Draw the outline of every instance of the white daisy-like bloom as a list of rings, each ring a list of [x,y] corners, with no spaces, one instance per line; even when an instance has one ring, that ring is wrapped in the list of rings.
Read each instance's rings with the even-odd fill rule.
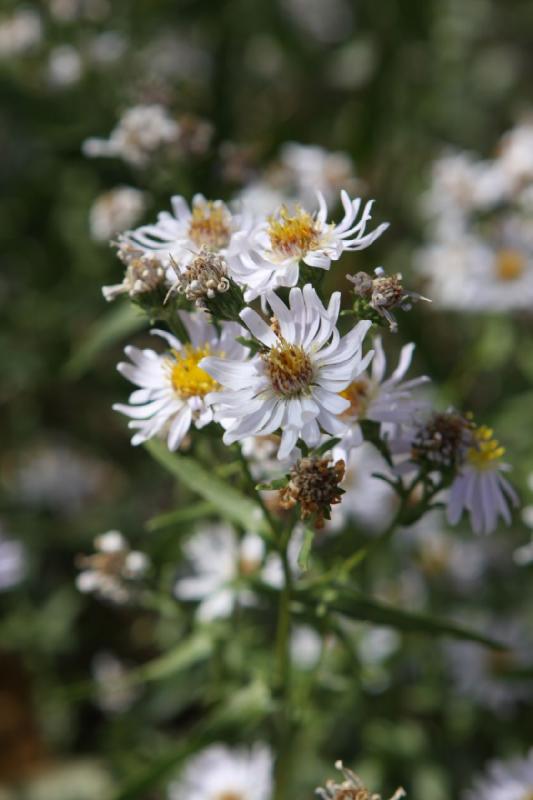
[[[303,289],[292,288],[288,307],[273,291],[266,294],[266,300],[276,318],[276,333],[257,312],[248,307],[241,312],[241,318],[255,338],[262,344],[264,350],[246,362],[208,356],[199,364],[223,389],[208,394],[206,401],[217,405],[217,418],[225,428],[224,441],[227,445],[250,436],[265,436],[281,430],[281,441],[278,453],[280,461],[288,457],[300,438],[310,447],[317,446],[321,437],[321,430],[334,436],[344,434],[348,426],[338,417],[350,407],[350,401],[340,395],[365,369],[373,355],[373,350],[362,357],[362,343],[371,323],[363,320],[342,338],[336,328],[341,297],[339,292],[332,293],[327,309],[322,303],[313,287],[308,283]]]
[[[195,533],[184,545],[184,554],[194,571],[193,575],[179,578],[174,585],[174,593],[178,600],[199,602],[196,613],[199,620],[205,622],[230,616],[236,605],[249,605],[254,603],[254,595],[243,583],[243,579],[258,574],[261,569],[265,553],[264,541],[256,534],[248,533],[240,539],[233,529],[226,525],[220,524],[208,527]]]
[[[210,423],[214,419],[213,406],[206,402],[207,395],[218,389],[218,383],[198,364],[207,356],[216,357],[221,362],[228,358],[228,370],[249,352],[235,340],[243,331],[237,323],[225,322],[220,325],[220,334],[201,312],[195,313],[179,312],[180,318],[188,334],[190,343],[182,342],[166,331],[153,329],[152,333],[164,339],[170,348],[164,353],[128,346],[125,351],[131,362],[120,362],[117,368],[123,376],[139,387],[130,396],[128,404],[114,404],[114,409],[130,417],[129,427],[135,431],[132,441],[132,445],[138,445],[155,436],[165,437],[170,450],[177,450],[192,425],[199,429]]]
[[[332,450],[332,457],[335,462],[341,458],[346,462],[345,476],[340,486],[345,491],[341,503],[332,507],[331,520],[327,525],[327,530],[338,530],[353,519],[360,528],[369,533],[375,533],[385,528],[391,521],[397,507],[397,496],[389,484],[373,475],[376,473],[390,473],[388,466],[383,458],[372,444],[365,442],[347,453],[343,445],[344,440]]]
[[[452,483],[447,498],[447,518],[451,525],[457,524],[464,512],[468,512],[474,532],[488,534],[495,530],[501,517],[508,526],[512,518],[510,507],[519,505],[519,500],[515,491],[503,473],[511,468],[501,461],[505,451],[493,436],[493,430],[485,426],[476,426],[473,431],[473,441],[466,451],[464,461]]]
[[[505,761],[497,760],[489,763],[485,772],[474,781],[472,788],[464,792],[464,800],[530,800],[533,796],[533,749],[531,749],[526,757],[515,757]]]
[[[118,124],[111,133],[108,139],[90,138],[85,141],[82,148],[84,154],[89,157],[118,157],[135,166],[143,166],[147,164],[152,155],[163,147],[178,140],[180,132],[180,126],[169,114],[166,108],[159,104],[133,106],[125,111]]]
[[[100,194],[95,200],[89,212],[89,227],[92,238],[98,241],[107,241],[128,227],[136,223],[143,213],[145,208],[145,193],[133,187],[127,186],[119,186],[111,190]]]
[[[340,193],[345,215],[339,224],[327,223],[328,211],[326,202],[322,194],[317,192],[318,210],[313,214],[298,206],[291,210],[284,205],[256,230],[255,234],[256,250],[255,257],[243,254],[239,263],[234,265],[235,278],[247,287],[244,298],[250,301],[270,290],[280,287],[294,287],[298,283],[300,261],[309,266],[326,270],[347,251],[361,250],[370,246],[388,227],[388,223],[382,223],[370,233],[366,233],[366,228],[370,220],[373,201],[369,201],[363,206],[361,198],[352,200],[344,190]]]
[[[128,231],[121,237],[121,241],[143,251],[148,255],[157,257],[165,267],[169,268],[169,280],[174,281],[177,277],[174,270],[186,267],[201,251],[205,250],[219,254],[225,259],[231,272],[238,268],[242,258],[247,258],[247,263],[255,264],[258,259],[253,253],[254,241],[253,237],[257,226],[255,218],[247,212],[234,214],[222,200],[208,200],[201,194],[195,194],[190,208],[182,196],[171,197],[172,213],[165,211],[159,213],[156,223],[144,226],[132,231]]]
[[[422,398],[413,395],[413,391],[430,380],[427,376],[404,380],[411,363],[415,347],[413,343],[405,344],[401,350],[398,364],[390,376],[386,378],[387,364],[381,337],[376,335],[373,340],[374,357],[369,372],[363,372],[340,393],[350,404],[341,416],[349,427],[334,452],[335,458],[342,458],[348,463],[351,450],[360,446],[364,440],[360,425],[361,420],[368,420],[380,423],[382,435],[388,435],[399,425],[410,424],[418,413],[428,406]]]
[[[231,749],[221,744],[214,744],[199,753],[188,761],[183,772],[177,780],[171,783],[168,789],[168,800],[271,800],[273,788],[273,757],[268,745],[257,743],[251,747]]]
[[[8,590],[14,587],[23,580],[27,569],[27,558],[25,549],[22,543],[17,540],[5,537],[0,528],[0,592]]]

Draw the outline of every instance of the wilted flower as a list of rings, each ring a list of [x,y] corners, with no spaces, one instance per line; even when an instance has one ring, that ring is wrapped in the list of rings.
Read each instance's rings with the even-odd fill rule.
[[[122,375],[140,388],[130,394],[129,405],[115,404],[113,408],[131,418],[129,427],[136,431],[132,439],[132,445],[138,445],[155,436],[161,435],[166,438],[170,450],[177,450],[192,425],[199,429],[210,423],[214,417],[213,407],[205,398],[218,389],[217,381],[199,364],[209,356],[232,365],[237,363],[236,358],[245,358],[248,351],[235,339],[243,330],[235,323],[227,322],[221,323],[220,332],[210,324],[203,313],[190,313],[179,311],[179,317],[187,332],[190,342],[182,342],[166,331],[156,330],[151,332],[166,340],[171,349],[161,355],[150,349],[141,350],[130,345],[124,350],[132,362],[120,362],[117,368]]]
[[[273,759],[270,750],[266,745],[258,743],[249,748],[236,749],[232,750],[223,745],[212,745],[189,760],[181,776],[169,786],[169,795],[170,800],[223,800],[271,800],[273,785]]]
[[[175,264],[176,280],[172,288],[178,292],[185,295],[186,299],[201,308],[205,306],[208,300],[213,299],[219,294],[226,293],[230,288],[230,281],[228,275],[228,270],[226,262],[222,256],[204,247],[182,271]]]
[[[306,457],[297,461],[290,472],[288,484],[279,490],[280,503],[282,508],[289,509],[298,504],[300,508],[300,516],[303,521],[314,515],[315,519],[316,528],[323,528],[325,519],[330,519],[331,513],[331,506],[340,503],[344,491],[339,485],[344,478],[345,464],[342,459],[332,463],[330,457]]]
[[[81,593],[95,593],[110,601],[117,603],[127,603],[133,596],[136,582],[143,578],[149,566],[149,559],[144,553],[130,549],[129,545],[125,538],[120,532],[113,530],[96,537],[94,544],[96,552],[91,556],[81,555],[77,557],[77,565],[81,570],[76,580],[77,587]]]
[[[141,301],[150,295],[154,295],[161,304],[166,294],[166,271],[157,258],[146,254],[142,251],[126,243],[119,245],[117,253],[119,258],[126,267],[125,275],[121,283],[102,287],[102,292],[105,299],[110,302],[123,294],[128,294],[131,299]]]
[[[356,296],[363,299],[380,316],[386,320],[391,331],[396,332],[399,327],[391,310],[398,308],[405,311],[410,310],[412,302],[420,300],[431,301],[418,293],[406,290],[403,286],[402,276],[399,272],[395,275],[387,276],[383,268],[379,267],[374,270],[376,277],[372,278],[366,272],[360,272],[353,276],[347,274],[347,278],[354,286],[353,292]]]
[[[381,800],[381,795],[369,791],[364,785],[360,778],[352,771],[344,767],[342,761],[337,761],[334,767],[341,772],[344,779],[340,784],[330,780],[326,784],[325,788],[316,788],[316,794],[323,800]],[[389,800],[398,800],[406,795],[404,790],[399,788]]]

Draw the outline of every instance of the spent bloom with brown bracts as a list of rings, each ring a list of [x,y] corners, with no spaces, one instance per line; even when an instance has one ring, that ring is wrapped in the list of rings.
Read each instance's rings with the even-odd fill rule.
[[[397,332],[398,326],[395,318],[392,313],[392,309],[399,308],[405,311],[410,310],[413,302],[420,300],[431,301],[418,293],[406,290],[403,285],[403,279],[401,273],[393,275],[386,275],[383,267],[377,267],[374,272],[376,277],[372,278],[367,272],[359,272],[352,276],[348,274],[347,278],[353,285],[354,294],[367,303],[369,307],[386,320],[392,332]]]
[[[341,783],[336,783],[332,780],[327,781],[325,788],[320,787],[316,789],[316,794],[323,800],[382,800],[382,796],[367,789],[359,777],[352,771],[344,767],[342,761],[337,761],[335,767],[341,772],[344,779]],[[389,800],[399,800],[407,795],[405,791],[400,787]]]
[[[183,294],[188,301],[192,302],[198,307],[204,307],[207,300],[215,298],[217,294],[226,293],[230,288],[230,283],[227,264],[223,256],[210,250],[204,246],[191,262],[186,265],[182,271],[175,261],[174,268],[177,277],[169,293],[176,290],[179,294]]]
[[[290,509],[299,503],[301,520],[305,520],[316,514],[316,527],[321,529],[324,525],[324,520],[330,518],[331,506],[340,503],[343,492],[339,485],[343,481],[345,470],[345,464],[342,459],[331,464],[331,459],[327,457],[306,457],[297,461],[289,473],[289,481],[287,485],[279,490],[280,504],[283,509]]]

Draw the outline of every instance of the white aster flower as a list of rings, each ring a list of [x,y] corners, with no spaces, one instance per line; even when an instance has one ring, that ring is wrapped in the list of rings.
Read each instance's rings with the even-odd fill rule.
[[[471,789],[465,792],[463,800],[530,800],[533,796],[533,748],[525,758],[517,757],[504,761],[496,761],[490,762],[484,775],[480,776],[475,780]]]
[[[181,776],[169,786],[168,793],[169,800],[271,800],[273,788],[273,758],[270,750],[266,745],[258,743],[249,748],[232,749],[220,744],[212,745],[189,760]]]
[[[253,236],[256,226],[254,218],[249,213],[233,214],[222,200],[209,201],[201,193],[193,196],[191,209],[182,195],[171,197],[172,212],[160,212],[156,223],[143,226],[135,230],[127,232],[121,237],[121,241],[143,250],[146,254],[157,257],[165,267],[169,267],[169,280],[176,281],[175,270],[186,267],[198,254],[205,250],[216,253],[224,257],[231,271],[238,265],[243,257],[247,257],[250,263],[254,263],[252,250],[253,246]]]
[[[180,131],[179,125],[169,114],[166,108],[158,103],[149,105],[137,105],[126,110],[117,125],[110,134],[109,139],[89,138],[83,144],[83,153],[89,157],[120,157],[125,161],[137,166],[144,166],[155,152],[164,146],[174,142],[178,139]]]
[[[348,429],[334,451],[335,458],[343,458],[348,464],[350,451],[363,443],[363,437],[359,423],[364,419],[380,423],[382,435],[390,433],[399,425],[412,423],[415,415],[428,405],[420,398],[413,395],[413,390],[430,381],[427,376],[403,380],[411,364],[415,346],[412,342],[402,347],[397,367],[387,379],[386,377],[387,365],[381,337],[376,335],[373,340],[373,347],[375,352],[370,371],[362,373],[339,394],[349,402],[349,406],[342,415],[342,419],[347,423]]]
[[[502,138],[499,146],[498,161],[503,171],[507,176],[512,186],[519,189],[524,183],[533,180],[533,119],[528,119],[507,132]]]
[[[371,323],[362,320],[345,336],[341,338],[336,327],[340,306],[340,292],[333,293],[326,309],[311,285],[307,284],[303,289],[291,289],[288,308],[274,293],[268,293],[266,299],[275,316],[276,333],[252,308],[245,308],[240,316],[251,332],[264,346],[264,351],[245,362],[208,356],[200,364],[223,388],[208,395],[207,401],[218,405],[217,418],[225,428],[224,443],[229,444],[253,435],[264,436],[282,430],[278,459],[282,460],[288,457],[300,438],[312,448],[320,442],[321,430],[333,435],[344,434],[347,425],[338,417],[349,408],[350,402],[339,394],[364,371],[373,355],[371,350],[363,359],[361,350],[364,337]]]
[[[17,540],[8,538],[4,536],[0,529],[0,592],[8,590],[14,587],[23,580],[27,569],[27,560],[25,548],[21,542]]]
[[[485,426],[476,426],[473,430],[473,439],[471,446],[467,448],[464,461],[452,483],[447,501],[447,517],[450,524],[457,524],[465,510],[469,513],[472,526],[475,533],[492,533],[497,526],[500,517],[509,525],[511,521],[510,506],[518,506],[519,502],[516,492],[502,473],[510,468],[501,461],[505,451],[493,437],[493,431]]]
[[[92,238],[98,241],[108,241],[114,236],[135,223],[143,213],[145,208],[145,193],[131,186],[119,186],[98,196],[91,207],[89,214],[89,225]]]
[[[361,250],[371,245],[388,227],[388,223],[383,223],[370,233],[365,233],[367,225],[371,218],[372,200],[366,203],[359,218],[362,202],[360,198],[351,200],[346,191],[341,191],[341,198],[345,214],[341,222],[337,224],[327,222],[328,210],[323,196],[317,192],[319,208],[313,215],[299,206],[292,213],[285,205],[260,226],[255,235],[257,253],[255,258],[244,255],[234,269],[236,279],[247,286],[245,297],[248,301],[261,295],[266,291],[281,287],[293,287],[298,283],[300,262],[325,270],[329,269],[331,262],[339,259],[345,251]]]
[[[129,427],[136,431],[132,439],[132,445],[138,445],[157,435],[165,436],[170,450],[177,449],[192,425],[199,429],[213,421],[213,407],[206,402],[206,395],[218,389],[216,381],[199,365],[200,361],[210,354],[216,355],[220,362],[227,358],[230,366],[239,362],[234,359],[243,358],[248,351],[235,340],[242,330],[236,323],[222,322],[220,334],[202,313],[178,312],[190,338],[190,343],[180,342],[174,335],[156,329],[152,333],[165,339],[171,349],[162,354],[149,349],[141,350],[130,345],[125,351],[131,361],[119,363],[118,368],[122,375],[139,387],[130,396],[128,405],[116,404],[113,408],[131,418]]]
[[[236,605],[249,605],[253,602],[254,594],[242,584],[244,579],[260,572],[265,553],[264,541],[257,535],[250,532],[240,539],[231,527],[224,525],[213,525],[194,534],[184,545],[184,554],[194,570],[194,575],[180,578],[175,582],[174,593],[178,599],[188,601],[198,601],[197,617],[204,622],[229,616]]]

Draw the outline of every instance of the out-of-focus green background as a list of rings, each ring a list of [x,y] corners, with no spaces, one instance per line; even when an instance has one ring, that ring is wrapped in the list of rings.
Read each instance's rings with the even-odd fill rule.
[[[145,530],[146,520],[171,507],[175,487],[144,451],[131,448],[124,422],[110,407],[127,392],[114,367],[133,330],[115,336],[100,323],[109,312],[99,287],[120,280],[120,267],[111,249],[89,236],[89,209],[99,193],[125,183],[147,192],[146,222],[176,194],[230,198],[240,186],[223,167],[229,143],[244,148],[246,173],[273,158],[285,141],[311,143],[350,154],[368,195],[377,198],[376,219],[391,221],[391,228],[370,251],[347,258],[347,268],[372,268],[380,263],[409,277],[413,252],[424,237],[420,199],[434,158],[449,144],[489,156],[501,134],[532,106],[533,4],[528,0],[191,0],[184,2],[65,0],[23,4],[3,0],[0,17],[0,114],[1,364],[0,541],[21,542],[24,562],[20,581],[0,588],[0,798],[72,800],[102,797],[184,732],[196,710],[184,701],[189,691],[200,707],[203,672],[144,686],[121,712],[89,685],[102,654],[111,654],[129,667],[145,662],[179,639],[184,620],[169,614],[109,608],[76,592],[74,559],[100,531],[118,527],[167,571],[169,586],[177,553],[170,530],[162,540]],[[337,715],[311,718],[319,739],[330,738],[329,749],[309,737],[301,758],[309,767],[301,787],[313,786],[339,754],[356,753],[360,764],[386,785],[404,782],[413,800],[455,798],[487,759],[523,751],[533,740],[531,704],[525,699],[495,710],[457,694],[442,644],[407,635],[385,664],[344,666],[354,681],[323,689],[323,704],[336,697]],[[506,444],[525,506],[533,499],[528,477],[533,468],[532,316],[444,314],[422,307],[402,318],[401,338],[418,342],[418,369],[429,372],[439,389],[438,402],[470,408],[495,427]],[[511,552],[530,538],[519,518],[512,530],[499,530],[492,541],[476,538],[474,546],[502,553],[468,591],[459,591],[427,564],[414,565],[409,558],[382,565],[383,576],[414,585],[414,605],[447,615],[502,619],[504,624],[531,624],[531,567],[515,567]],[[194,114],[212,123],[213,137],[209,149],[198,158],[160,159],[146,168],[134,168],[117,159],[87,159],[80,148],[88,136],[107,136],[125,109],[140,102],[161,102],[175,115]],[[14,53],[11,35],[1,36],[2,24],[22,7],[39,15],[41,35],[29,49]],[[136,796],[164,797],[161,787]],[[322,763],[311,767],[319,747]]]

